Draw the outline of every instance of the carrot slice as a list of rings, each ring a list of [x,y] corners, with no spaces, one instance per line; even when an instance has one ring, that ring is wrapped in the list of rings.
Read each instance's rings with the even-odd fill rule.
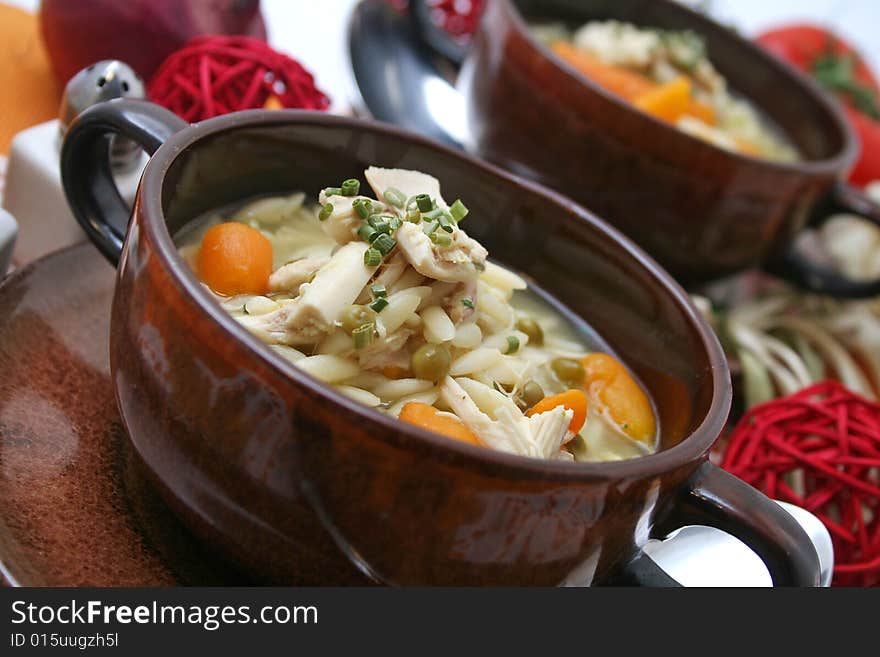
[[[625,99],[630,101],[655,89],[657,85],[648,78],[625,68],[605,63],[595,56],[564,41],[558,41],[553,43],[551,47],[555,54],[601,87]]]
[[[682,76],[675,79],[635,98],[632,102],[634,106],[655,117],[668,122],[673,123],[687,111],[691,100],[691,83],[687,78]]]
[[[649,399],[638,383],[621,363],[609,354],[593,353],[581,360],[586,372],[585,384],[589,392],[596,397],[612,418],[631,438],[648,443],[654,440],[656,429],[656,421]]]
[[[475,445],[481,445],[476,435],[459,420],[448,415],[444,415],[431,405],[420,402],[408,402],[403,407],[399,416],[400,420],[458,441]]]
[[[576,434],[583,426],[586,420],[588,403],[586,394],[582,391],[578,389],[570,389],[562,393],[546,397],[541,400],[530,409],[527,414],[530,417],[535,414],[549,411],[559,406],[563,406],[567,409],[571,409],[574,413],[569,425],[569,430]]]
[[[700,101],[692,96],[692,83],[687,77],[681,76],[669,82],[639,96],[633,100],[634,106],[662,120],[674,123],[683,115],[690,115],[711,126],[715,126],[716,120],[714,109],[710,106]]]
[[[220,294],[230,296],[238,294],[263,294],[268,288],[268,280],[272,270],[273,255],[271,242],[259,231],[244,224],[233,222],[227,222],[215,226],[208,230],[202,241],[197,263],[200,279]]]
[[[717,116],[713,107],[695,98],[691,98],[687,108],[683,114],[696,118],[710,126],[715,126],[717,123]]]
[[[397,380],[407,377],[409,373],[406,368],[396,365],[388,365],[383,367],[381,371],[386,378]]]

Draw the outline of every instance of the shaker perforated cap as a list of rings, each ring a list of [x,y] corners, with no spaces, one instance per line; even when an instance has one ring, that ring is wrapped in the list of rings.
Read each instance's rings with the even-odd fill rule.
[[[144,99],[146,94],[143,82],[130,66],[118,60],[102,60],[83,69],[71,78],[64,89],[59,112],[59,127],[62,137],[66,131],[67,127],[81,112],[98,103],[118,98]],[[113,138],[111,161],[113,166],[122,168],[137,161],[140,153],[139,147],[129,139]]]

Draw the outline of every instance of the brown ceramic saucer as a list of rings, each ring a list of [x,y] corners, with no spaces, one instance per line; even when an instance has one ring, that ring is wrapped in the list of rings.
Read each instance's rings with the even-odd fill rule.
[[[67,586],[150,586],[242,584],[246,580],[198,546],[143,478],[141,467],[122,429],[109,376],[109,319],[115,271],[89,243],[59,251],[13,274],[0,285],[0,528],[0,582],[8,585]]]

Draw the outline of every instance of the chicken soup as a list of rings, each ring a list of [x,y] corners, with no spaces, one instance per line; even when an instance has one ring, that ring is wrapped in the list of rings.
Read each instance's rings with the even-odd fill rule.
[[[454,440],[527,457],[576,461],[607,461],[635,457],[656,451],[658,429],[654,406],[641,385],[615,355],[592,349],[589,336],[519,275],[488,259],[487,250],[464,231],[465,221],[475,221],[462,200],[446,203],[438,179],[421,172],[370,167],[363,173],[372,195],[355,178],[321,191],[315,204],[301,193],[258,199],[197,217],[174,236],[180,252],[219,304],[247,330],[303,371],[372,409]]]

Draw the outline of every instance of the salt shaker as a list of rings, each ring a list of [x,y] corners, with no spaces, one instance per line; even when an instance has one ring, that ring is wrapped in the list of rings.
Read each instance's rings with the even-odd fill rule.
[[[84,241],[85,235],[70,212],[61,184],[59,163],[61,138],[72,120],[81,112],[94,104],[116,98],[145,98],[144,83],[127,64],[116,60],[104,60],[91,65],[72,77],[66,86],[59,111],[59,118],[24,130],[13,138],[10,149],[5,190],[2,205],[18,220],[19,230],[13,259],[18,264],[23,264],[54,250]],[[115,137],[111,145],[111,162],[115,180],[122,196],[129,204],[134,200],[140,175],[148,157],[133,141]]]

